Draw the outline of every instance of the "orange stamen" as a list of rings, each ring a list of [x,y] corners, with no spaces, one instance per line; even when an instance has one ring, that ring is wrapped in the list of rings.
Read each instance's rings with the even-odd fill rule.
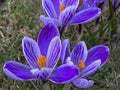
[[[84,65],[83,60],[80,60],[79,67],[78,65],[79,69],[84,68],[85,68],[85,63]]]
[[[39,69],[40,68],[46,67],[46,62],[48,61],[46,57],[44,56],[40,56],[37,61]]]
[[[65,5],[63,4],[61,4],[59,8],[60,10],[61,13],[65,8]]]
[[[83,4],[83,0],[79,0],[79,5],[77,6],[81,6]]]

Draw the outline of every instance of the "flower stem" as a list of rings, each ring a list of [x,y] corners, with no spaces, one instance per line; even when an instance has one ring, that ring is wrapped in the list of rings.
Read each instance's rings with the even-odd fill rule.
[[[82,32],[82,24],[78,24],[78,32],[80,36]]]
[[[64,29],[66,28],[64,27],[59,27],[60,37],[61,39]]]

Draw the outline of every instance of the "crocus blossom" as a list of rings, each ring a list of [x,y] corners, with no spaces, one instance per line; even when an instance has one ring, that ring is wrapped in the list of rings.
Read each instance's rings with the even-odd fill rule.
[[[18,62],[12,60],[5,63],[3,69],[5,74],[9,77],[16,80],[23,80],[21,81],[30,80],[50,80],[56,83],[60,83],[67,82],[72,79],[75,75],[78,75],[78,71],[76,67],[75,67],[71,64],[68,63],[64,65],[62,65],[56,68],[55,67],[60,57],[61,51],[61,42],[59,32],[57,28],[54,24],[49,23],[41,30],[38,36],[37,42],[34,40],[28,37],[24,37],[22,41],[22,47],[24,55],[29,65],[29,66],[22,64]]]
[[[116,10],[120,5],[120,0],[112,0],[112,3],[114,11],[116,11]]]
[[[109,52],[109,48],[107,46],[101,45],[95,46],[89,50],[88,51],[85,43],[86,42],[82,41],[78,42],[77,45],[75,45],[71,53],[70,52],[70,47],[69,40],[67,39],[63,41],[62,45],[62,49],[61,60],[64,65],[66,62],[66,58],[70,57],[72,62],[74,63],[74,65],[78,67],[79,73],[78,77],[77,77],[73,80],[70,82],[74,83],[72,84],[80,88],[87,88],[91,87],[94,83],[94,81],[93,80],[89,80],[85,79],[87,76],[91,75],[97,71],[97,69],[102,67],[106,62],[108,58]]]
[[[77,12],[77,9],[79,4],[79,0],[42,0],[42,6],[46,13],[48,17],[46,17],[42,15],[40,17],[41,21],[45,23],[46,25],[49,22],[51,22],[55,24],[60,27],[60,31],[61,31],[68,25],[81,24],[86,23],[92,21],[92,20],[97,18],[99,15],[100,17],[101,11],[99,8],[95,7],[88,8],[83,10],[79,12]]]

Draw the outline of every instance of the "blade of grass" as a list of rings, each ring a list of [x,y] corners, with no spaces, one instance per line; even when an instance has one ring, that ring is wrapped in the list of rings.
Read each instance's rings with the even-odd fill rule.
[[[35,85],[33,81],[30,81],[33,86],[35,89],[35,90],[39,90],[37,86]]]

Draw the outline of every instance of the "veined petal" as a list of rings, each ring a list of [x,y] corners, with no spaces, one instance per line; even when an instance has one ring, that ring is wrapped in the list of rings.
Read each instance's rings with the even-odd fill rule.
[[[6,75],[11,78],[17,80],[23,80],[21,81],[27,80],[31,80],[35,79],[33,75],[30,71],[31,69],[27,66],[17,62],[13,61],[8,61],[8,62],[4,64],[3,70]]]
[[[89,8],[79,12],[75,15],[74,16],[71,21],[70,24],[81,24],[89,22],[99,17],[101,13],[101,10],[98,8],[94,8],[96,7],[92,8]]]
[[[57,26],[51,23],[47,24],[39,33],[38,37],[38,41],[37,41],[42,55],[45,56],[47,55],[48,48],[51,41],[55,36],[60,36],[59,33],[58,28],[56,27]]]
[[[93,87],[94,81],[81,78],[78,78],[74,80],[73,83],[76,87],[81,88],[90,88],[92,85]]]
[[[81,71],[81,77],[83,78],[92,74],[95,73],[100,66],[101,62],[101,60],[97,60],[95,61],[85,68]]]
[[[54,7],[52,2],[50,1],[52,0],[42,0],[42,4],[43,8],[49,17],[53,18],[57,18],[57,15]]]
[[[68,39],[64,40],[62,43],[62,47],[61,58],[62,64],[64,64],[66,59],[70,56],[70,44]]]
[[[36,41],[30,38],[26,37],[24,37],[22,41],[22,47],[24,55],[27,61],[31,68],[37,68],[38,67],[37,60],[41,54],[40,51],[39,47]]]
[[[85,63],[85,61],[87,57],[88,52],[87,49],[86,45],[84,41],[82,41],[78,43],[73,49],[71,53],[71,59],[75,65],[78,65],[80,60],[83,60]]]
[[[57,26],[60,26],[59,21],[56,19],[48,17],[44,17],[42,14],[40,17],[40,19],[45,25],[49,23],[53,23]]]
[[[72,82],[70,81],[77,77],[79,73],[77,67],[76,66],[72,64],[73,65],[69,64],[64,64],[60,66],[53,71],[49,79],[51,81],[58,84],[59,83],[63,83]]]
[[[51,40],[48,50],[47,55],[48,62],[47,63],[47,67],[50,68],[54,68],[56,65],[60,57],[61,51],[61,41],[59,37],[57,36]]]
[[[62,0],[62,5],[63,3],[66,7],[71,6],[73,5],[77,7],[79,3],[79,0]]]
[[[53,70],[52,68],[45,68],[47,67],[39,69],[38,68],[34,69],[31,70],[31,72],[34,76],[36,79],[42,80],[45,79],[43,80],[47,79]]]
[[[87,59],[85,63],[87,65],[91,64],[93,61],[100,59],[101,60],[101,64],[100,67],[102,67],[106,62],[108,58],[109,54],[109,48],[107,46],[101,45],[97,45],[99,46],[96,46],[92,48],[88,51],[88,55]]]
[[[75,13],[76,9],[76,7],[74,6],[70,6],[68,7],[61,12],[59,17],[60,25],[63,27],[61,28],[65,28],[68,24],[70,20],[71,20]]]
[[[59,8],[60,4],[60,0],[51,0],[52,3],[55,9],[57,15],[58,17],[60,12]]]

